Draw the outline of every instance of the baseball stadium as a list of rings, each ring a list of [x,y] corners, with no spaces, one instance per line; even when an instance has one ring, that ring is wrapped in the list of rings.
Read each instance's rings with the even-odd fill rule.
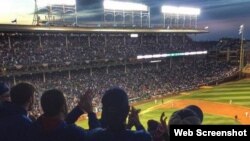
[[[152,141],[166,141],[167,126],[172,124],[209,125],[250,125],[250,43],[245,36],[245,24],[239,25],[239,38],[223,37],[215,41],[201,40],[196,40],[201,36],[210,34],[209,27],[199,25],[199,18],[202,12],[200,8],[165,5],[159,7],[162,21],[158,24],[152,23],[153,16],[150,6],[142,3],[107,0],[102,1],[102,22],[87,24],[81,21],[77,3],[73,0],[62,2],[54,0],[43,2],[35,0],[32,25],[17,24],[18,19],[13,20],[10,24],[0,24],[0,134],[0,141],[11,137],[13,141],[20,138],[42,141],[63,138],[62,141],[78,136],[74,131],[79,128],[82,133],[95,128],[101,128],[105,131],[114,131],[126,129],[136,133],[143,129],[144,136],[151,135]],[[27,138],[7,133],[7,130],[21,132],[28,132]],[[162,136],[160,140],[155,136],[153,129],[157,123],[157,129],[162,128]],[[22,120],[30,126],[24,126],[23,122],[18,130],[13,124],[18,124]],[[62,123],[64,128],[57,131]],[[17,111],[21,111],[21,117]]]

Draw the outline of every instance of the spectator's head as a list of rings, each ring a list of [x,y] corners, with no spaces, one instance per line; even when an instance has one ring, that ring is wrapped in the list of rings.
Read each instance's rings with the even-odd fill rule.
[[[22,107],[26,110],[28,111],[32,110],[33,105],[34,101],[34,96],[35,90],[34,86],[28,83],[20,83],[11,88],[10,93],[10,95],[12,103],[13,103]]]
[[[203,121],[203,113],[201,109],[199,109],[201,108],[195,105],[190,105],[185,108],[188,109],[194,112],[197,116],[197,118],[198,116],[201,122]]]
[[[148,126],[148,131],[151,135],[154,141],[162,141],[163,139],[164,130],[161,124],[162,123],[157,122],[159,121],[152,120],[148,120],[147,124]]]
[[[9,90],[10,92],[9,86],[5,83],[0,82],[0,102],[9,101],[10,101],[10,97]]]
[[[102,118],[107,125],[107,127],[112,129],[113,130],[119,130],[124,129],[127,116],[128,116],[129,110],[129,106],[128,97],[125,91],[120,88],[112,88],[108,90],[107,90],[104,95],[102,99],[102,106],[103,104],[102,111]]]
[[[157,130],[157,129],[160,124],[158,121],[154,120],[150,119],[152,120],[148,120],[147,125],[148,125],[148,129],[149,133],[150,131],[154,131]]]
[[[59,117],[65,118],[65,117],[67,113],[67,106],[65,98],[62,92],[58,90],[54,89],[52,89],[44,92],[41,98],[41,105],[44,112],[44,115],[50,117],[61,116]]]
[[[169,121],[169,125],[198,125],[202,124],[203,117],[203,113],[200,108],[194,105],[191,105],[183,109],[177,111],[172,114]]]

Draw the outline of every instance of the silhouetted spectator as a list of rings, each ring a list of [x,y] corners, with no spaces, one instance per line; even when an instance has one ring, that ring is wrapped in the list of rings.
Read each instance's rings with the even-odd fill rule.
[[[185,108],[190,110],[194,112],[195,113],[198,118],[199,116],[199,118],[202,124],[203,120],[203,116],[204,116],[202,111],[201,108],[195,105],[190,105],[186,107]]]
[[[127,94],[121,89],[119,88],[112,88],[108,90],[107,90],[104,95],[102,99],[102,106],[103,104],[102,111],[102,115],[101,119],[103,124],[105,128],[104,129],[100,129],[93,133],[93,134],[90,139],[92,141],[151,141],[151,137],[148,133],[143,130],[139,131],[133,131],[126,129],[126,119],[128,115],[129,111],[129,107],[128,98]]]
[[[161,114],[160,121],[161,122],[159,122],[155,120],[148,120],[147,124],[148,126],[148,131],[151,135],[153,139],[153,141],[169,141],[169,132],[166,122],[167,117],[165,117],[165,113],[164,112]]]
[[[203,120],[203,113],[201,109],[197,106],[193,105],[189,105],[191,106],[188,106],[184,108],[173,113],[171,116],[168,124],[171,126],[172,125],[180,125],[178,124],[187,125],[201,125]]]
[[[27,141],[27,132],[31,125],[31,121],[28,116],[28,111],[32,110],[33,105],[35,88],[30,84],[26,83],[20,83],[15,86],[11,88],[10,94],[11,98],[11,102],[4,102],[1,109],[0,114],[0,140],[3,141]]]
[[[65,118],[67,114],[67,107],[66,100],[62,92],[58,90],[54,89],[52,89],[44,92],[41,98],[41,104],[44,114],[38,118],[38,119],[32,126],[30,134],[30,140],[33,141],[84,141],[86,137],[87,133],[81,128],[73,124],[69,124],[65,122]],[[87,100],[79,100],[82,102],[86,102],[80,104],[80,108],[82,108],[89,113],[92,112],[92,106],[90,103],[92,99],[91,98],[91,94],[93,93],[87,93],[81,98],[85,98]],[[93,120],[97,122],[97,119]]]

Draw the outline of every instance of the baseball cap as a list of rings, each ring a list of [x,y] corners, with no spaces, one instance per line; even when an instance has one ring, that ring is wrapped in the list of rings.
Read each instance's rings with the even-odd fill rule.
[[[188,109],[192,111],[197,115],[201,122],[203,121],[203,113],[200,107],[199,107],[195,105],[190,105],[185,108]]]
[[[203,119],[203,113],[199,107],[194,105],[190,105],[186,107],[177,111],[172,114],[169,121],[169,125],[175,125],[179,124],[184,125],[200,125],[202,123]]]

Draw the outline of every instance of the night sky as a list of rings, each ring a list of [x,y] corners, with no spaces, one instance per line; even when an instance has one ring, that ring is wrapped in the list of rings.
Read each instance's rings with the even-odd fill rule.
[[[210,33],[197,36],[197,40],[217,40],[223,37],[228,37],[239,38],[239,26],[244,23],[245,27],[245,38],[250,40],[250,34],[248,31],[250,24],[250,0],[119,0],[122,1],[139,2],[147,5],[151,7],[151,12],[152,24],[162,24],[163,22],[162,14],[160,12],[161,6],[165,4],[167,5],[180,6],[189,6],[194,7],[201,8],[201,15],[199,16],[198,25],[200,27],[204,27],[208,26]],[[34,7],[34,0],[22,0],[22,4],[19,0],[0,0],[0,3],[5,3],[5,5],[0,4],[0,23],[10,23],[10,21],[16,18],[18,19],[18,24],[31,24],[32,22]],[[102,4],[103,0],[77,0],[77,6],[79,19],[84,23],[90,22],[98,24],[102,22],[103,16],[103,6]]]

